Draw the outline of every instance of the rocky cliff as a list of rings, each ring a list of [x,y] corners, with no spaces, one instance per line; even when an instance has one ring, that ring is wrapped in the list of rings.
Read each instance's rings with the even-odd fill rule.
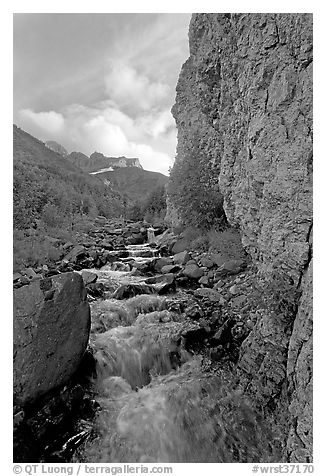
[[[177,88],[176,103],[172,110],[178,127],[177,161],[181,161],[193,145],[201,160],[205,159],[208,166],[214,170],[216,182],[224,198],[224,208],[229,224],[240,228],[244,247],[251,256],[260,276],[268,280],[273,273],[285,274],[302,296],[298,306],[290,320],[263,310],[254,328],[244,343],[238,364],[238,371],[242,384],[257,406],[279,409],[283,419],[285,414],[287,436],[284,451],[287,461],[308,462],[312,457],[312,406],[311,390],[312,368],[312,273],[311,269],[312,237],[312,14],[194,14],[191,20],[189,34],[190,56],[182,68]]]
[[[104,170],[110,168],[119,168],[134,167],[142,169],[142,167],[138,158],[114,157],[108,157],[99,152],[95,152],[89,157],[82,153],[78,152],[73,152],[66,156],[68,160],[79,167],[85,172],[92,173]]]

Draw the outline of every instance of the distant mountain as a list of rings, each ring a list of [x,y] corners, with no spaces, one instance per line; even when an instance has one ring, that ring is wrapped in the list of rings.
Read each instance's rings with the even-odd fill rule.
[[[160,188],[165,186],[168,181],[168,177],[160,173],[149,171],[135,167],[128,167],[126,168],[116,168],[111,171],[106,171],[97,173],[96,176],[111,185],[112,189],[117,190],[122,195],[129,198],[131,202],[137,201],[141,202],[145,201],[147,197]]]
[[[135,201],[140,202],[144,202],[151,193],[161,187],[164,187],[169,178],[160,173],[144,170],[141,165],[138,158],[115,157],[106,157],[101,153],[95,152],[89,157],[82,153],[78,152],[72,152],[66,158],[72,163],[91,175],[99,178],[107,185],[109,185],[121,195],[131,203]]]
[[[46,141],[45,144],[48,148],[55,152],[56,152],[65,157],[69,154],[68,153],[66,149],[60,144],[55,141],[49,140],[50,141]]]
[[[89,157],[82,153],[78,152],[73,152],[67,155],[67,159],[79,167],[86,172],[90,173],[98,171],[102,169],[114,168],[121,168],[136,167],[142,170],[142,167],[138,158],[114,157],[109,157],[105,156],[101,153],[95,152]]]
[[[14,227],[18,229],[26,229],[39,224],[46,227],[55,226],[65,226],[73,221],[75,217],[89,215],[104,215],[108,217],[120,216],[122,209],[122,202],[119,194],[113,191],[111,186],[106,185],[95,176],[90,176],[60,154],[51,150],[45,144],[14,125],[13,133],[14,171]]]

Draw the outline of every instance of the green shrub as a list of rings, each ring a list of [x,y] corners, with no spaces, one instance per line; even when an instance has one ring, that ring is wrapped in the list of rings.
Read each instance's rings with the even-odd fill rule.
[[[171,171],[168,186],[168,196],[184,224],[205,229],[209,229],[213,227],[217,229],[222,229],[226,223],[226,219],[223,207],[223,197],[220,192],[218,184],[219,168],[203,154],[200,142],[195,136],[185,152],[183,156],[177,158]]]
[[[245,251],[243,248],[241,238],[239,231],[233,228],[228,228],[223,231],[218,231],[213,229],[209,230],[207,234],[208,238],[208,246],[210,252],[220,253],[230,258],[235,259],[245,259],[247,256]]]
[[[268,278],[265,277],[260,279],[255,288],[255,298],[259,303],[262,308],[267,310],[272,313],[275,317],[291,321],[295,318],[297,311],[301,293],[291,276],[285,272],[278,270],[274,270]]]

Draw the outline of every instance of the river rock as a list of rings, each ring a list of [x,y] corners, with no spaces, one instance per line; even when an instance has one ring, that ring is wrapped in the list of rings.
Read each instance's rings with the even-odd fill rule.
[[[88,284],[86,287],[87,293],[94,298],[104,298],[105,296],[106,291],[109,291],[108,286],[105,285],[101,282],[95,282]],[[112,288],[111,291],[113,291]]]
[[[198,282],[204,286],[210,285],[209,284],[209,277],[204,275],[204,276],[201,277]]]
[[[83,245],[76,245],[64,258],[64,260],[74,263],[75,263],[83,257],[85,257],[85,256],[87,252]]]
[[[177,254],[181,252],[186,251],[189,245],[188,240],[187,240],[184,238],[183,238],[176,241],[172,248],[172,252],[173,254]]]
[[[216,272],[216,276],[224,276],[236,274],[240,273],[246,266],[246,265],[245,261],[237,259],[232,259],[227,261],[224,264],[218,268]]]
[[[32,269],[34,268],[24,268],[26,269],[22,270],[22,274],[23,274],[29,278],[31,279],[35,277],[36,275],[37,277],[37,273]]]
[[[113,293],[112,297],[119,300],[123,299],[127,299],[141,294],[150,294],[154,293],[154,289],[152,287],[145,284],[123,284]]]
[[[183,251],[179,253],[178,253],[173,256],[173,260],[175,264],[181,265],[185,265],[190,259],[191,258],[189,253],[187,251]]]
[[[232,307],[237,308],[242,308],[245,304],[247,301],[247,297],[244,295],[240,295],[235,297],[230,301]]]
[[[153,288],[157,293],[161,295],[174,290],[175,288],[175,277],[173,273],[169,273],[158,276],[150,277],[145,280],[146,284],[151,284]]]
[[[207,256],[203,256],[200,258],[200,262],[201,266],[205,267],[210,268],[214,266],[214,262]]]
[[[195,297],[204,298],[209,300],[210,301],[218,303],[222,297],[222,295],[215,290],[210,288],[199,288],[194,291],[194,293]]]
[[[155,263],[155,270],[160,273],[162,272],[162,268],[165,266],[172,265],[173,263],[173,262],[172,258],[168,257],[164,257],[162,258],[158,258]]]
[[[84,281],[85,286],[89,284],[97,282],[98,276],[97,274],[90,271],[82,271],[82,277]]]
[[[156,284],[164,282],[167,283],[172,283],[175,279],[174,274],[172,273],[168,273],[166,274],[158,275],[156,276],[147,278],[145,281],[146,284]]]
[[[21,279],[22,275],[20,273],[16,272],[17,273],[13,273],[13,281],[14,283],[19,281]]]
[[[167,265],[162,267],[161,272],[165,274],[174,273],[178,273],[181,269],[181,267],[177,265]]]
[[[184,270],[183,269],[183,274],[189,278],[193,279],[197,279],[203,276],[204,272],[204,270],[195,264],[187,264]]]
[[[82,277],[76,273],[66,273],[56,276],[36,281],[14,291],[14,399],[17,404],[22,405],[33,402],[51,390],[67,382],[77,369],[86,348],[88,342],[90,327],[90,312]]]

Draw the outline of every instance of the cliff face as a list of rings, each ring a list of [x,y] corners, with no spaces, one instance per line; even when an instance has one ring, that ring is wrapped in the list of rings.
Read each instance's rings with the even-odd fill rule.
[[[173,110],[178,129],[177,161],[181,159],[195,141],[200,143],[200,152],[215,169],[217,182],[224,198],[224,208],[229,224],[240,227],[243,244],[257,266],[259,274],[268,278],[272,270],[285,271],[303,293],[294,323],[273,319],[265,312],[243,345],[238,367],[239,374],[247,391],[258,405],[263,406],[281,399],[286,407],[289,434],[286,450],[287,460],[305,462],[311,460],[312,444],[311,386],[312,366],[311,362],[312,344],[311,317],[312,278],[311,273],[312,187],[312,14],[194,14],[191,20],[189,34],[190,56],[183,66],[178,83],[176,103]]]

